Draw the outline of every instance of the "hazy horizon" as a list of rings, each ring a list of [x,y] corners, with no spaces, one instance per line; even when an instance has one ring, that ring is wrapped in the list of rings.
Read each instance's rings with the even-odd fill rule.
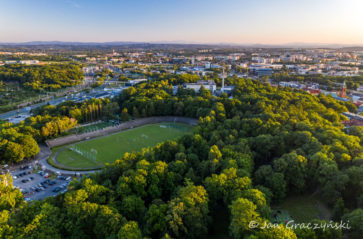
[[[20,43],[36,41],[87,42],[99,43],[112,42],[167,43],[198,44],[278,45],[300,44],[321,45],[363,45],[363,15],[359,13],[363,6],[363,1],[357,0],[308,0],[304,1],[292,0],[278,0],[274,1],[262,0],[255,1],[237,0],[201,0],[197,1],[187,0],[175,2],[164,0],[136,0],[131,2],[110,0],[102,1],[88,0],[64,0],[58,1],[34,0],[20,0],[16,1],[0,0],[0,43]]]
[[[81,44],[88,45],[86,44],[94,45],[98,45],[107,44],[111,45],[113,44],[117,45],[128,44],[167,44],[174,45],[172,44],[189,45],[197,45],[216,46],[220,45],[231,46],[243,46],[250,47],[254,46],[271,47],[332,47],[363,47],[363,44],[335,43],[306,42],[292,42],[271,44],[265,43],[245,43],[223,42],[208,43],[202,42],[196,42],[174,41],[126,41],[128,40],[122,41],[67,41],[51,40],[47,41],[37,40],[32,41],[6,42],[0,42],[0,45],[42,45],[60,44],[58,45],[66,44],[73,45]]]

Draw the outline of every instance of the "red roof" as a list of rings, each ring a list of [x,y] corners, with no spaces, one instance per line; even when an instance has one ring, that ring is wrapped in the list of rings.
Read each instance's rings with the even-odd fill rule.
[[[319,94],[321,92],[320,89],[318,89],[306,88],[305,90],[312,94]]]
[[[344,121],[340,122],[345,126],[363,126],[363,121],[355,120],[357,119],[351,119],[353,120]]]

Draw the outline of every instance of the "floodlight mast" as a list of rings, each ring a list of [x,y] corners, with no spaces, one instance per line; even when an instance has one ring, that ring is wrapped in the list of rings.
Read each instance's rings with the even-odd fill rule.
[[[222,85],[221,92],[224,93],[224,83],[225,77],[224,68],[223,66],[222,77]]]

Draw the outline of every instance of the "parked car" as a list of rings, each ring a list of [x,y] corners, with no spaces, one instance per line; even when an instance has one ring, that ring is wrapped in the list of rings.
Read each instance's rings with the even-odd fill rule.
[[[25,172],[18,174],[17,177],[22,177],[26,175],[26,172]]]
[[[23,165],[25,166],[21,166],[20,169],[22,170],[26,170],[28,165]]]
[[[22,183],[26,183],[30,181],[29,179],[25,179],[21,180]]]
[[[30,177],[30,180],[34,180],[34,177]]]
[[[73,179],[70,177],[68,177],[64,180],[69,181]]]
[[[59,187],[57,187],[53,189],[53,192],[58,192],[62,189]]]
[[[45,174],[43,171],[39,171],[38,173],[40,176],[44,176]]]
[[[36,188],[35,190],[36,192],[40,192],[42,190],[40,188]]]
[[[44,176],[44,178],[49,178],[50,176],[47,172]]]
[[[54,180],[52,181],[51,182],[50,180],[49,185],[55,185],[56,183],[56,181]]]

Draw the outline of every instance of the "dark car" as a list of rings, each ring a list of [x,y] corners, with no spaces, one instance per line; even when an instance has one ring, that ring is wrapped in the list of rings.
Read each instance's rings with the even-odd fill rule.
[[[34,177],[30,177],[30,180],[34,180]]]
[[[57,187],[53,189],[53,192],[57,192],[61,191],[61,188]]]
[[[51,181],[47,184],[51,185],[55,185],[56,183],[55,179],[54,181]]]
[[[66,180],[67,177],[65,176],[58,176],[58,179],[62,180]]]
[[[24,179],[20,181],[23,183],[26,183],[30,180],[28,179]]]
[[[40,192],[42,190],[40,188],[36,188],[35,190],[36,192]]]
[[[23,170],[30,169],[32,168],[31,165],[24,165],[26,166],[23,166],[19,169]]]

